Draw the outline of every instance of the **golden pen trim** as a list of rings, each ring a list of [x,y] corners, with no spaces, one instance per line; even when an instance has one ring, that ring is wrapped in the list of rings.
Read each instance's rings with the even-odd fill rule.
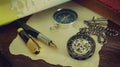
[[[39,54],[40,52],[40,48],[41,48],[35,40],[22,29],[24,28],[18,28],[18,30],[17,30],[20,35],[20,32],[23,36],[24,34],[24,40],[26,38],[27,41],[25,42],[27,47],[35,54]],[[22,36],[21,38],[23,39]],[[23,32],[25,33],[22,33]],[[26,36],[26,37],[25,38],[25,36]]]

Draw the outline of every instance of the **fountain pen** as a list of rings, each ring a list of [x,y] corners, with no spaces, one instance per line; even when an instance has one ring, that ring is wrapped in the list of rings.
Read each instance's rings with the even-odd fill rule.
[[[21,27],[29,34],[33,37],[39,39],[46,44],[51,47],[56,48],[58,47],[53,43],[53,41],[41,33],[30,26],[22,22],[18,21],[17,25]]]

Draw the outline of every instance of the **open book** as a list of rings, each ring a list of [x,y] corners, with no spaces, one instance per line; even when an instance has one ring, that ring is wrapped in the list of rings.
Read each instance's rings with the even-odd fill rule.
[[[57,5],[61,4],[65,2],[69,1],[71,0],[0,0],[0,26],[3,25],[7,24],[17,19],[27,16],[40,11],[44,10]]]

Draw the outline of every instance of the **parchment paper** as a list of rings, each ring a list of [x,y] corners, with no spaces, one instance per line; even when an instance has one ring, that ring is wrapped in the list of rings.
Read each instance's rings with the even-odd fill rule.
[[[75,3],[71,1],[71,2],[66,3],[44,11],[33,15],[28,21],[27,24],[39,31],[43,34],[47,36],[48,38],[52,39],[55,44],[57,45],[57,49],[52,48],[50,47],[38,40],[36,40],[37,42],[41,47],[41,51],[39,55],[33,55],[26,46],[24,42],[23,42],[19,36],[19,35],[14,39],[9,48],[11,54],[18,55],[22,55],[27,56],[33,60],[43,59],[44,60],[48,63],[57,65],[58,64],[65,66],[80,67],[98,67],[99,63],[99,52],[102,46],[102,45],[97,42],[97,37],[95,36],[90,36],[93,37],[96,43],[96,49],[94,55],[90,58],[86,60],[76,60],[70,57],[68,53],[66,48],[68,39],[74,35],[79,31],[79,28],[86,27],[86,25],[82,22],[85,20],[91,20],[93,16],[97,17],[101,17],[101,16],[93,12],[86,8]],[[56,22],[53,18],[53,15],[56,10],[60,8],[68,8],[73,10],[77,12],[78,14],[78,19],[74,22],[76,23],[66,26],[60,25],[60,27],[58,28],[53,29],[54,27]],[[50,29],[51,27],[52,29]]]

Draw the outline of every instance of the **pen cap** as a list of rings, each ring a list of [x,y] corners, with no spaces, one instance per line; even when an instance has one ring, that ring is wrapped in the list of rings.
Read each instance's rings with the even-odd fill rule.
[[[40,52],[40,48],[41,48],[38,44],[34,39],[30,38],[26,44],[29,49],[35,54],[39,54]]]
[[[18,30],[17,30],[20,36],[24,41],[26,44],[27,42],[28,41],[30,37],[28,35],[23,29],[24,28],[18,28]]]
[[[39,51],[40,47],[34,39],[32,39],[32,37],[27,34],[23,29],[24,28],[19,28],[18,31],[20,36],[24,41],[26,45],[32,52],[33,53],[35,54],[39,54],[40,53],[40,49]]]

